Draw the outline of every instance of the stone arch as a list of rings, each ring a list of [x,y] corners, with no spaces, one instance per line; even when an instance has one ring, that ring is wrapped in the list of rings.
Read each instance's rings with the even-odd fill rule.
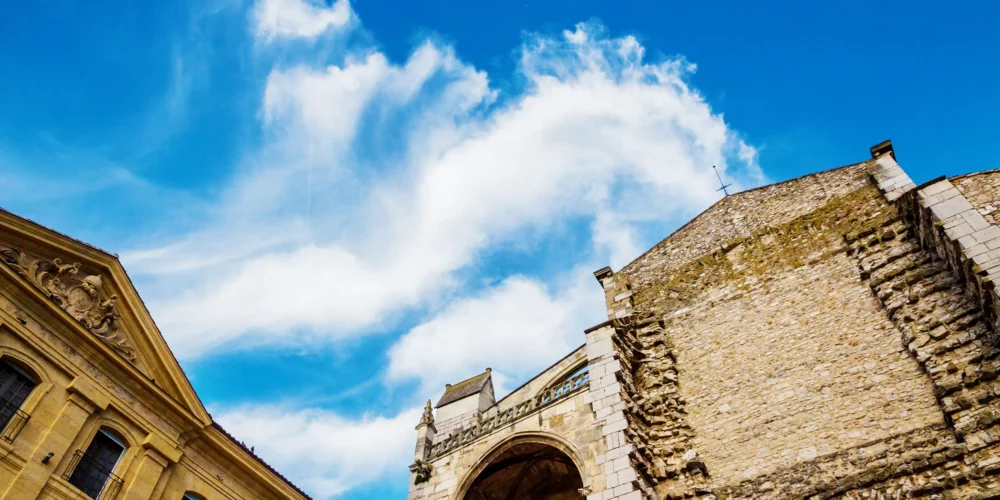
[[[51,382],[51,378],[43,366],[30,356],[19,350],[6,346],[0,348],[0,360],[11,363],[27,373],[33,378],[35,383],[40,386]]]
[[[55,374],[49,371],[51,369],[23,351],[9,346],[2,346],[0,350],[0,361],[8,363],[25,373],[35,384],[25,399],[20,403],[18,410],[30,416],[53,386],[53,381]],[[0,421],[0,431],[5,434],[5,439],[14,439],[26,426],[28,419],[22,419],[21,423],[17,429],[6,429],[3,421]],[[14,434],[6,434],[9,430]]]
[[[124,447],[126,451],[134,448],[137,441],[127,429],[114,420],[107,418],[102,418],[98,423],[93,434],[95,435],[99,432],[103,432],[112,436],[119,440]]]
[[[509,436],[489,449],[476,461],[476,465],[467,473],[460,483],[452,500],[490,500],[491,497],[483,495],[477,488],[491,486],[485,482],[497,474],[507,474],[513,476],[513,480],[518,483],[515,487],[533,488],[533,483],[524,483],[525,476],[535,476],[551,482],[550,485],[557,489],[561,488],[563,492],[555,491],[553,495],[543,497],[555,500],[585,498],[577,490],[586,487],[589,483],[584,463],[580,460],[578,452],[572,444],[560,437],[549,433],[537,432],[521,432]],[[512,482],[503,478],[494,482],[511,488]],[[519,470],[507,469],[506,463],[519,467]],[[532,472],[530,467],[537,467],[541,470]],[[560,474],[552,474],[554,468]],[[506,497],[510,497],[511,493],[508,489]]]

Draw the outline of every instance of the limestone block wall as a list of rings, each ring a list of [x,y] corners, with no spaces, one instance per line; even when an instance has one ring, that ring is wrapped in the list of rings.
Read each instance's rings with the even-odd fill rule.
[[[637,422],[631,418],[629,406],[633,404],[628,397],[635,392],[628,387],[632,385],[632,370],[627,360],[632,359],[629,345],[623,342],[623,337],[618,331],[625,325],[613,322],[588,330],[586,347],[591,373],[591,390],[586,396],[594,411],[606,452],[596,457],[597,463],[603,466],[604,488],[594,488],[586,500],[637,500],[658,498],[644,469],[648,467],[640,450],[644,442],[635,432]]]

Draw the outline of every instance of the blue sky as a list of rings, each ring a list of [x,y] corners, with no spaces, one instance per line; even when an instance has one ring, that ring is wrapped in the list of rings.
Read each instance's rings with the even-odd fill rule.
[[[910,2],[837,1],[806,5],[767,2],[695,3],[566,0],[505,2],[257,0],[202,0],[171,2],[53,2],[6,5],[0,27],[0,206],[119,254],[205,403],[220,422],[317,498],[404,498],[420,405],[452,383],[492,366],[500,390],[512,388],[584,341],[581,330],[604,319],[602,293],[590,273],[605,265],[620,267],[718,198],[712,164],[740,189],[863,160],[872,144],[891,137],[900,162],[918,183],[933,177],[1000,167],[998,63],[997,7],[987,2],[917,8]]]

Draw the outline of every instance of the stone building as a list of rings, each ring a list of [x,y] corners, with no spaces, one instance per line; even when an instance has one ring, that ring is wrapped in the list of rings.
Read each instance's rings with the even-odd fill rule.
[[[1000,498],[1000,399],[997,283],[1000,277],[1000,171],[987,171],[915,185],[897,163],[890,141],[872,147],[870,160],[727,196],[619,271],[604,268],[594,273],[605,295],[609,320],[584,331],[582,346],[503,399],[494,403],[488,372],[447,388],[434,413],[429,404],[418,426],[409,500],[582,499],[590,500],[803,498],[894,499],[898,498],[973,499]]]
[[[48,499],[77,500],[242,500],[246,499],[305,500],[307,496],[212,421],[156,327],[117,258],[105,252],[0,210],[0,498],[7,500]]]

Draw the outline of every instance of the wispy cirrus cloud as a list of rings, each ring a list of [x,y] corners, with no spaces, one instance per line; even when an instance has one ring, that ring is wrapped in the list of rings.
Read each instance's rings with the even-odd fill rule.
[[[556,35],[528,35],[520,49],[515,86],[493,84],[488,73],[462,60],[451,46],[430,38],[417,45],[406,61],[396,63],[372,45],[324,46],[323,34],[360,22],[343,1],[327,7],[298,0],[261,0],[250,10],[252,35],[259,43],[276,44],[282,39],[308,39],[296,49],[326,54],[325,64],[306,57],[274,58],[259,100],[261,143],[249,151],[196,229],[122,255],[128,269],[148,282],[146,299],[175,352],[188,359],[254,347],[334,341],[386,330],[402,330],[384,354],[383,385],[419,388],[407,394],[433,398],[443,385],[492,366],[501,391],[532,375],[583,342],[580,331],[605,317],[603,297],[589,271],[610,261],[616,268],[637,255],[651,240],[648,227],[680,222],[718,198],[712,164],[740,186],[762,181],[754,151],[688,82],[695,66],[680,58],[650,60],[634,36],[610,37],[599,24],[584,23]],[[396,401],[399,413],[353,417],[328,409],[260,403],[224,409],[218,417],[233,433],[256,444],[262,455],[320,497],[333,497],[401,471],[411,459],[418,397]],[[495,252],[532,253],[534,244],[572,233],[573,247],[538,256],[560,264],[544,275],[496,269],[488,261]]]
[[[191,357],[210,350],[318,337],[343,337],[369,330],[402,310],[417,307],[458,285],[456,273],[474,264],[480,252],[531,231],[542,235],[568,218],[590,218],[593,249],[622,264],[642,246],[636,240],[643,222],[672,219],[707,205],[717,197],[711,165],[718,165],[739,183],[758,183],[760,176],[752,151],[685,80],[694,68],[684,60],[646,61],[642,46],[632,37],[609,38],[598,25],[582,24],[558,37],[531,36],[521,49],[519,73],[528,83],[521,93],[497,99],[485,73],[459,61],[451,48],[430,41],[420,46],[404,65],[396,65],[376,51],[326,66],[275,67],[262,97],[262,126],[270,137],[218,202],[217,215],[199,231],[170,243],[190,250],[167,254],[144,250],[124,256],[132,268],[151,275],[163,269],[198,269],[173,262],[173,255],[212,254],[197,248],[240,247],[247,239],[273,242],[249,252],[220,251],[231,258],[210,282],[189,281],[188,292],[152,302],[165,333]],[[393,136],[393,149],[376,148],[386,136]]]

